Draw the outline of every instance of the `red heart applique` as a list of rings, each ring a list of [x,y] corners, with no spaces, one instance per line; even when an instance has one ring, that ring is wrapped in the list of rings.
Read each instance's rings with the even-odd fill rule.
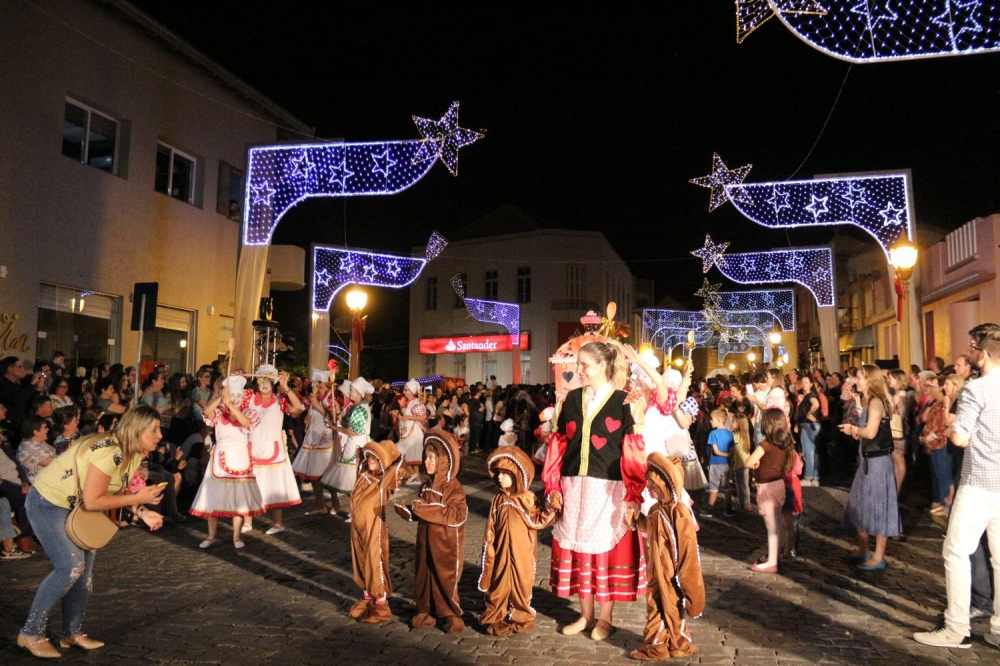
[[[609,433],[614,432],[621,427],[622,423],[620,420],[617,420],[612,417],[608,416],[605,420],[605,425]]]
[[[566,436],[568,440],[572,440],[575,433],[577,429],[577,423],[573,421],[568,421],[565,428],[566,430]]]
[[[591,436],[591,442],[594,447],[598,450],[602,449],[607,443],[607,438],[599,436],[595,434]]]

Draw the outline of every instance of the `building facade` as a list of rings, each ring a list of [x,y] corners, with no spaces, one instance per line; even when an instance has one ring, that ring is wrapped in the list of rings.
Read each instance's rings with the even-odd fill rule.
[[[617,303],[617,321],[632,322],[633,278],[629,269],[601,233],[564,229],[533,218],[508,205],[453,235],[445,251],[425,268],[419,279],[410,288],[409,373],[411,377],[453,376],[469,382],[484,381],[494,374],[501,386],[512,382],[512,351],[493,351],[491,344],[460,344],[459,338],[490,335],[504,336],[507,332],[498,325],[481,323],[472,319],[452,287],[452,277],[461,276],[468,298],[518,303],[520,310],[520,330],[528,336],[530,348],[519,352],[523,383],[545,383],[553,380],[548,358],[581,327],[579,318],[591,309],[603,315],[608,301]],[[438,344],[442,353],[420,353],[422,339],[425,351]],[[414,254],[422,254],[422,248],[414,248]]]
[[[105,361],[134,365],[139,357],[138,334],[130,330],[134,284],[157,282],[156,329],[144,335],[142,360],[166,362],[172,370],[189,371],[220,356],[231,333],[245,161],[248,146],[311,134],[313,130],[123,0],[38,0],[32,3],[0,2],[0,91],[0,270],[0,354],[43,359],[56,350],[66,352],[70,366],[92,367]]]

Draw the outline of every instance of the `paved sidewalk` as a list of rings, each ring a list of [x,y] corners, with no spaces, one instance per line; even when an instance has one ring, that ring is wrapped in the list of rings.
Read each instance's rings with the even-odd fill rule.
[[[345,612],[358,595],[352,579],[347,525],[333,516],[304,517],[302,506],[286,511],[286,532],[272,537],[262,535],[268,521],[259,518],[244,550],[235,551],[222,530],[223,544],[205,552],[198,549],[206,524],[193,518],[181,526],[168,526],[154,535],[134,527],[123,530],[96,560],[94,588],[84,630],[109,644],[92,655],[75,649],[64,653],[63,663],[111,664],[122,663],[300,664],[403,663],[407,665],[524,664],[571,666],[632,663],[626,654],[641,642],[644,604],[618,604],[615,614],[616,633],[601,645],[583,636],[563,637],[556,628],[578,617],[578,602],[554,597],[547,585],[551,534],[542,535],[533,605],[539,614],[535,633],[499,638],[479,633],[474,617],[484,608],[476,588],[486,510],[493,495],[480,454],[468,457],[463,475],[471,509],[461,590],[468,628],[462,635],[447,635],[438,630],[411,630],[415,525],[390,517],[392,575],[396,594],[391,605],[398,621],[377,627],[357,624]],[[887,571],[860,575],[839,560],[854,546],[839,526],[845,487],[804,488],[808,513],[803,519],[802,558],[783,566],[780,576],[753,574],[746,566],[764,551],[766,532],[758,515],[702,519],[700,546],[708,598],[705,616],[690,623],[699,652],[690,664],[1000,664],[1000,653],[981,640],[989,622],[974,623],[974,647],[968,651],[928,648],[911,641],[910,633],[932,627],[945,602],[940,551],[943,533],[919,516],[909,515],[907,543],[890,543]],[[48,559],[41,553],[31,560],[0,564],[0,664],[34,663],[34,659],[16,647],[14,641],[40,580],[50,571]],[[56,610],[50,630],[61,628]],[[413,490],[403,487],[400,499],[414,495]]]

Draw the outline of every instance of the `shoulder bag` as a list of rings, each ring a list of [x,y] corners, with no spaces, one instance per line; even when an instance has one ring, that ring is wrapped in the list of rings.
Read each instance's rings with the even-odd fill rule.
[[[80,452],[96,438],[86,438],[81,440],[75,453],[73,468],[77,483],[79,500],[68,516],[66,522],[66,532],[71,541],[81,549],[89,551],[95,551],[107,545],[120,528],[104,512],[87,510],[84,505],[82,489],[83,481],[80,476],[78,464]]]
[[[879,457],[891,454],[893,450],[893,441],[891,429],[891,414],[886,408],[887,406],[883,404],[884,412],[879,424],[878,430],[874,438],[861,438],[861,451],[864,463],[864,471],[866,475],[868,471],[868,460],[871,458]]]

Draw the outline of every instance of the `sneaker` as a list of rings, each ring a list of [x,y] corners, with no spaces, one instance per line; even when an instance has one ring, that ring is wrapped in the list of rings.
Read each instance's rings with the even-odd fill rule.
[[[974,607],[971,607],[969,615],[970,621],[974,621],[978,620],[985,619],[992,617],[992,612],[988,610],[985,610]]]
[[[285,531],[285,527],[275,525],[268,529],[265,533],[267,535],[275,535]]]
[[[995,633],[991,633],[985,634],[984,637],[985,642],[999,649],[1000,649],[1000,634]]]
[[[696,510],[695,513],[697,517],[702,518],[712,518],[712,513],[707,510]]]
[[[946,627],[942,627],[934,631],[928,632],[918,632],[913,634],[913,638],[917,642],[928,646],[965,649],[970,648],[972,644],[970,637],[964,636]]]
[[[207,549],[211,547],[217,543],[217,539],[205,539],[199,544],[199,548],[203,549]]]
[[[34,554],[15,549],[10,550],[12,551],[0,551],[0,561],[9,561],[26,559],[30,558]]]
[[[734,511],[730,509],[726,509],[728,510],[724,511],[723,516],[727,518],[734,518],[736,515]]]

